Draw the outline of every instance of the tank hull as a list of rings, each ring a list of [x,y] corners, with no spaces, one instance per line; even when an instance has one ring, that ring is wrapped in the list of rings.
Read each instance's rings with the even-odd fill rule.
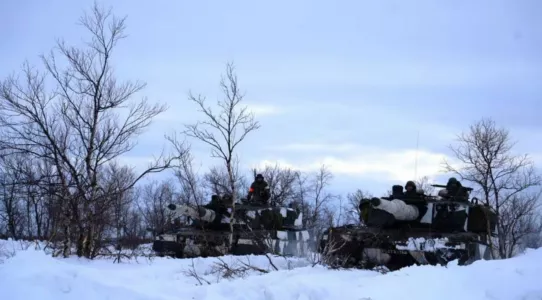
[[[229,247],[230,231],[205,231],[193,228],[184,228],[177,231],[168,233],[164,233],[158,236],[153,243],[153,251],[159,256],[168,256],[178,258],[208,257],[219,256],[230,254],[235,255],[259,255],[267,253],[288,256],[302,256],[307,253],[309,245],[309,233],[305,230],[254,230],[249,232],[243,231],[234,232],[233,237],[232,246]]]
[[[458,265],[467,265],[477,260],[484,259],[491,259],[489,248],[482,235],[467,233],[436,233],[423,230],[398,231],[394,230],[384,230],[366,227],[343,226],[329,229],[323,236],[320,242],[319,251],[326,259],[327,264],[333,267],[371,269],[377,267],[385,267],[391,271],[413,265],[445,265],[451,261],[458,260]]]

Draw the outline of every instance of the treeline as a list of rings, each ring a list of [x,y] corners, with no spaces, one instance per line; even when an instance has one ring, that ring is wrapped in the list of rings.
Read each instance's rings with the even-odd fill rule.
[[[166,106],[135,99],[146,84],[139,82],[124,82],[117,78],[112,67],[115,48],[126,35],[125,18],[115,17],[112,12],[95,4],[79,21],[89,34],[85,46],[71,46],[62,39],[48,55],[41,55],[42,67],[34,67],[26,63],[19,74],[9,76],[0,82],[0,232],[4,237],[23,238],[37,238],[54,242],[58,255],[68,256],[74,248],[77,255],[91,258],[97,256],[103,248],[112,244],[134,244],[152,237],[153,232],[163,227],[167,219],[165,208],[169,203],[203,203],[208,201],[211,193],[221,194],[228,193],[237,198],[245,195],[250,180],[239,171],[239,162],[235,159],[237,147],[248,134],[260,127],[252,113],[242,106],[242,96],[233,65],[229,63],[221,85],[224,97],[213,110],[208,107],[204,97],[190,95],[189,100],[199,105],[203,113],[201,122],[186,125],[185,131],[165,137],[171,150],[163,153],[143,172],[139,173],[120,163],[119,158],[131,150],[140,135],[151,123],[153,118],[165,111]],[[333,197],[326,191],[332,175],[325,168],[311,175],[277,167],[262,170],[272,187],[275,201],[283,205],[295,200],[305,214],[305,224],[310,227],[318,227],[331,218],[333,209],[329,206]],[[195,174],[187,137],[209,145],[213,156],[222,162],[204,174]],[[144,185],[137,184],[147,175],[172,170],[175,176],[171,180]]]
[[[115,48],[126,35],[125,18],[119,18],[96,4],[80,20],[88,35],[86,46],[71,46],[62,39],[49,54],[41,56],[42,67],[34,67],[26,62],[20,72],[0,81],[0,235],[4,237],[50,240],[58,255],[69,256],[74,248],[77,255],[90,258],[96,257],[102,249],[111,245],[129,247],[147,241],[168,222],[165,207],[170,203],[206,203],[212,194],[232,194],[235,200],[245,196],[253,174],[243,174],[237,155],[237,149],[247,136],[258,130],[260,124],[242,103],[243,99],[233,64],[228,64],[220,84],[223,97],[215,106],[208,105],[205,96],[190,94],[188,100],[196,104],[202,117],[198,123],[186,124],[183,131],[165,137],[169,150],[163,151],[147,169],[139,173],[120,163],[119,157],[131,151],[141,133],[151,125],[153,118],[167,110],[164,105],[152,104],[145,99],[137,100],[137,95],[146,85],[141,82],[124,82],[117,78],[112,67]],[[460,165],[444,162],[447,170],[477,189],[477,195],[496,209],[500,217],[498,242],[493,246],[500,257],[509,257],[522,247],[540,246],[541,216],[538,210],[541,180],[529,156],[513,156],[513,143],[507,130],[498,127],[493,121],[484,119],[459,136],[451,147]],[[359,222],[359,199],[372,196],[361,190],[343,197],[328,192],[333,175],[325,166],[313,173],[304,173],[276,165],[261,171],[271,186],[274,201],[283,206],[295,202],[304,214],[304,224],[316,234],[329,225]],[[218,164],[203,174],[195,172],[189,141],[207,144]],[[175,174],[168,180],[143,184],[141,180],[151,174],[166,171]],[[427,186],[427,178],[417,184]]]
[[[110,246],[135,247],[141,243],[150,242],[156,233],[169,222],[166,206],[171,203],[203,204],[209,201],[211,193],[221,195],[231,192],[227,184],[227,176],[224,168],[216,167],[201,175],[192,172],[188,152],[181,162],[173,164],[170,168],[174,175],[172,178],[161,181],[153,181],[126,188],[127,184],[133,182],[136,175],[132,169],[115,164],[109,166],[102,172],[108,176],[98,182],[100,192],[94,199],[76,198],[75,191],[72,198],[64,198],[58,193],[62,186],[53,180],[55,177],[45,173],[48,166],[36,159],[32,160],[22,154],[5,155],[1,160],[0,187],[0,238],[30,239],[49,240],[61,251],[64,242],[78,247],[84,247],[85,243],[90,243],[88,257],[96,257],[104,247]],[[264,174],[271,187],[274,202],[280,205],[287,205],[294,202],[304,213],[304,225],[319,231],[333,223],[340,222],[339,203],[332,201],[340,197],[327,192],[333,175],[324,167],[313,173],[305,173],[281,167],[277,165],[259,171]],[[235,179],[239,198],[245,196],[252,177],[241,175]],[[354,221],[358,218],[351,214],[350,221]],[[355,213],[357,207],[353,206],[351,210]],[[85,256],[82,248],[80,255]],[[68,246],[66,255],[70,255]]]

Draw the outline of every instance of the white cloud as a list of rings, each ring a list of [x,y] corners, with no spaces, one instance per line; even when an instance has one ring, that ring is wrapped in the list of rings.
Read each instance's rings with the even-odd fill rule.
[[[267,167],[274,167],[277,165],[283,168],[287,168],[295,170],[302,170],[299,168],[300,167],[293,164],[287,162],[283,160],[272,160],[274,161],[268,160],[262,160],[264,161],[259,161],[256,163],[252,163],[250,166],[251,169],[261,170],[266,168]]]
[[[443,173],[442,163],[444,159],[450,160],[450,157],[442,153],[438,153],[422,150],[417,151],[413,149],[393,150],[388,150],[375,147],[364,147],[353,144],[332,144],[328,145],[322,144],[293,144],[280,147],[276,147],[283,150],[304,151],[308,153],[316,151],[325,151],[328,153],[321,155],[307,155],[305,159],[296,162],[286,159],[282,159],[278,160],[281,165],[304,171],[315,171],[323,164],[327,165],[334,174],[341,174],[368,177],[379,180],[394,181],[406,181],[426,176],[432,178]],[[259,163],[262,167],[268,164],[273,164],[277,161],[266,160]]]
[[[340,152],[352,152],[360,150],[360,146],[352,143],[333,144],[333,145],[321,143],[296,143],[292,144],[277,146],[273,146],[269,148],[270,150],[281,151],[319,151]]]
[[[275,115],[283,113],[285,109],[280,107],[268,104],[260,104],[250,103],[245,105],[248,107],[248,110],[254,113],[256,117],[259,117],[267,115]]]
[[[173,122],[181,124],[194,122],[205,118],[199,107],[192,103],[187,102],[186,105],[170,105],[167,111],[164,112],[154,118],[155,121],[168,123]],[[243,107],[247,107],[247,110],[254,113],[256,118],[264,116],[281,114],[287,110],[283,107],[280,107],[269,104],[257,104],[248,102],[246,103],[240,103],[239,108]],[[216,103],[216,101],[207,100],[206,107],[210,107],[213,113],[218,113],[221,109]]]

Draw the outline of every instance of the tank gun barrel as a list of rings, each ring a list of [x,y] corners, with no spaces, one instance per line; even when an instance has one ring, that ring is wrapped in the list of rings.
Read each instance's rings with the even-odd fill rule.
[[[174,217],[179,218],[177,217],[187,216],[191,218],[207,222],[213,222],[217,215],[215,211],[202,207],[194,207],[187,205],[180,205],[170,204],[166,207],[173,212]]]
[[[448,188],[447,187],[446,185],[436,184],[431,184],[432,187],[444,188]],[[464,190],[465,189],[469,192],[470,192],[474,189],[470,187],[467,187],[463,186]]]

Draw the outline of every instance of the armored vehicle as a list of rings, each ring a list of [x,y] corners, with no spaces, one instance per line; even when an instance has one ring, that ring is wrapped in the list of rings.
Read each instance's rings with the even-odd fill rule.
[[[302,212],[292,207],[283,207],[243,202],[233,205],[224,205],[210,204],[202,206],[168,204],[168,209],[177,222],[176,226],[172,226],[157,235],[153,244],[153,250],[160,256],[166,255],[181,258],[217,256],[228,254],[239,255],[272,253],[289,256],[295,256],[302,255],[307,250],[309,237],[308,231],[302,228]],[[233,208],[235,212],[231,218]]]
[[[469,200],[471,188],[463,187],[466,197],[458,198],[448,196],[445,189],[440,191],[438,196],[428,196],[418,189],[416,196],[406,197],[395,196],[367,199],[363,199],[360,204],[361,224],[327,228],[320,241],[319,252],[325,257],[328,264],[333,267],[352,267],[370,269],[377,267],[385,267],[390,270],[395,270],[412,265],[445,265],[449,262],[457,259],[459,265],[466,265],[480,259],[491,259],[490,240],[496,236],[497,215],[491,207],[480,203],[476,198]],[[402,186],[394,186],[394,193],[402,194]],[[446,187],[442,185],[432,185],[436,187]]]

